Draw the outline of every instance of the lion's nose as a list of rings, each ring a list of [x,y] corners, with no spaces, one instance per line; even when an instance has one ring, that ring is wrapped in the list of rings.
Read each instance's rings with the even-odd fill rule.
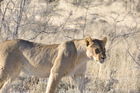
[[[100,58],[104,60],[105,58],[106,57],[102,57]]]
[[[101,59],[104,59],[102,60],[106,59],[106,56],[102,56]]]

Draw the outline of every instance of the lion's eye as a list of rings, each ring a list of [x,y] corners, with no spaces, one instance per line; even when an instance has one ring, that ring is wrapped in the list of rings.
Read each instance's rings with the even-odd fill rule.
[[[99,49],[95,49],[95,53],[98,54],[100,53],[100,50]]]

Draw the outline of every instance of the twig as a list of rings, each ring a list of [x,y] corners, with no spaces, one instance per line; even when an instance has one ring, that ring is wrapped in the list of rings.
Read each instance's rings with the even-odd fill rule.
[[[127,51],[129,55],[135,63],[139,66],[140,66],[140,63],[136,61],[136,60],[131,53],[129,49],[129,47],[128,48],[127,50],[129,51]],[[124,38],[125,41],[128,47],[129,46],[130,46],[127,40]]]
[[[128,49],[128,53],[129,55],[135,63],[139,66],[140,66],[140,63],[136,61],[136,60],[133,56],[129,50]]]
[[[58,31],[59,31],[63,30],[65,26],[69,20],[72,15],[72,10],[69,14],[69,16],[68,16],[63,24],[61,24]]]
[[[14,35],[14,38],[18,38],[19,32],[18,34],[20,23],[21,25],[22,15],[23,17],[22,13],[23,15],[23,11],[25,4],[26,0],[21,0],[20,7],[19,15],[17,19],[17,24]]]
[[[88,10],[89,10],[90,3],[88,1],[88,6],[86,8],[85,21],[84,19],[85,23],[84,21],[83,32],[83,39],[85,36],[85,30],[87,23]]]

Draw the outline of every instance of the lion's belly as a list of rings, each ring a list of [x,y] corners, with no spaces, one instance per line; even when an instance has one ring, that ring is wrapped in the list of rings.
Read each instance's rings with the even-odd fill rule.
[[[23,65],[23,71],[28,74],[31,75],[33,75],[39,77],[48,77],[50,72],[50,70],[52,67],[52,60],[40,60],[42,59],[38,60],[37,60],[33,58],[28,59],[26,58]]]
[[[52,69],[53,62],[55,58],[55,55],[51,56],[47,54],[46,55],[43,51],[42,55],[41,53],[36,54],[38,53],[33,53],[35,54],[28,52],[23,52],[24,58],[24,64],[23,68],[24,72],[30,75],[33,75],[39,77],[48,77],[50,72],[51,67]]]
[[[35,76],[40,77],[48,77],[50,73],[51,68],[52,66],[48,64],[47,66],[47,64],[43,65],[37,65],[36,67],[30,64],[24,64],[23,68],[23,72],[27,73],[26,74]]]

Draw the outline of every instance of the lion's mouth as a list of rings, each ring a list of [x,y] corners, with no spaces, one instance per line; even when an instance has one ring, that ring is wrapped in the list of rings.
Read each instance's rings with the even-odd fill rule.
[[[99,61],[101,64],[104,63],[105,59],[100,59],[100,61]]]
[[[94,57],[90,57],[90,60],[95,61],[95,62],[103,64],[105,60],[106,59],[101,59],[99,60]]]

